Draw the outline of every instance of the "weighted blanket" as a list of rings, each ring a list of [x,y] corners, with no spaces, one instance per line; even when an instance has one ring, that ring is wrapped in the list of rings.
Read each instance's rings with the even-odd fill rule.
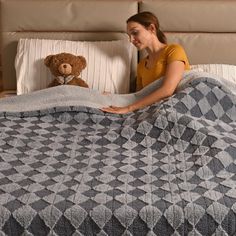
[[[105,113],[97,108],[110,105],[125,105],[143,96],[160,85],[159,81],[137,93],[126,95],[103,95],[96,91],[70,86],[64,86],[47,89],[30,94],[7,98],[0,100],[0,235],[64,235],[162,235],[184,236],[189,235],[236,235],[236,105],[235,85],[222,82],[210,75],[192,72],[186,74],[176,93],[171,97],[140,110],[123,115]]]

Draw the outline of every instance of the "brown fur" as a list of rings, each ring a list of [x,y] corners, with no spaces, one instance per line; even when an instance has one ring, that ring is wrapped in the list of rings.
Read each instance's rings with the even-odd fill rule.
[[[88,85],[85,81],[80,78],[79,77],[79,76],[81,72],[86,66],[86,59],[82,56],[76,56],[72,54],[68,53],[61,53],[53,55],[48,55],[44,60],[44,64],[49,68],[52,74],[56,77],[61,76],[65,77],[71,75],[75,76],[72,80],[65,84],[70,85],[74,85],[84,87],[88,87]],[[57,80],[56,78],[47,86],[50,87],[61,85]]]

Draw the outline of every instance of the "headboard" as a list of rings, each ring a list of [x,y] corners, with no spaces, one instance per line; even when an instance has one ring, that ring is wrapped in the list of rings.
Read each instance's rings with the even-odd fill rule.
[[[175,42],[183,45],[189,57],[191,64],[209,63],[236,64],[236,23],[234,20],[236,13],[236,1],[232,0],[151,0],[144,1],[131,0],[0,0],[1,14],[1,49],[3,76],[3,90],[12,90],[16,89],[16,82],[14,66],[14,62],[17,44],[19,38],[44,38],[57,39],[80,40],[112,40],[127,37],[126,32],[126,19],[139,11],[151,11],[157,15],[160,21],[162,30],[166,33],[169,42]],[[134,51],[132,66],[132,79],[135,75],[138,52]]]
[[[236,22],[234,18],[236,15],[236,1],[232,0],[158,0],[156,1],[144,1],[140,3],[139,11],[151,11],[157,15],[162,28],[166,35],[169,42],[177,42],[184,46],[185,50],[186,50],[191,64],[215,63],[236,65]]]

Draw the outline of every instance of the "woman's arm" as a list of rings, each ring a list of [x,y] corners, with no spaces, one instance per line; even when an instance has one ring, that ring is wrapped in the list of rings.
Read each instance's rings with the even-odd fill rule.
[[[172,96],[178,85],[183,76],[184,68],[185,67],[184,62],[180,61],[175,61],[170,63],[167,67],[166,73],[162,84],[160,88],[143,98],[134,103],[129,105],[125,107],[118,107],[112,106],[100,109],[106,112],[116,113],[119,114],[123,114],[134,111],[141,108],[145,107],[161,100],[168,97]]]

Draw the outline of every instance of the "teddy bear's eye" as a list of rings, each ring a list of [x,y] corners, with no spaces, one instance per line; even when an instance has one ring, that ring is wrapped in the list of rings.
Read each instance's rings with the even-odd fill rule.
[[[56,58],[54,58],[54,63],[58,64],[57,63],[60,61]]]

